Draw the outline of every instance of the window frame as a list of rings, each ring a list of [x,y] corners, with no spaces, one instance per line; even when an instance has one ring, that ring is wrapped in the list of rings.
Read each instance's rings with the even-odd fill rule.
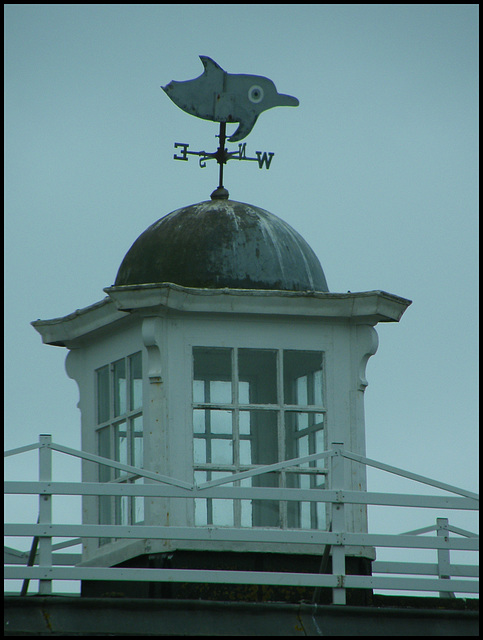
[[[138,467],[143,467],[143,459],[137,460],[136,438],[140,438],[143,442],[140,458],[144,458],[144,440],[143,409],[143,364],[142,351],[140,350],[117,359],[94,370],[96,418],[95,435],[97,453],[103,457]],[[102,496],[98,497],[98,523],[103,524],[144,524],[144,503],[142,503],[143,520],[136,520],[136,512],[144,498],[121,496],[117,497]],[[104,465],[98,465],[98,482],[120,482],[124,483],[143,482],[143,479]],[[108,369],[108,415],[101,414],[100,409],[103,401],[100,395],[99,372]],[[119,429],[123,425],[126,441],[126,450],[125,459],[121,460]],[[133,400],[135,395],[133,380],[139,380],[140,389],[138,406],[134,406]],[[124,363],[125,378],[115,378],[116,365]],[[125,396],[124,400],[116,390],[116,380],[123,380]],[[100,538],[99,546],[108,543],[112,539]],[[126,405],[116,411],[118,403],[116,397]],[[136,422],[141,418],[141,429],[136,429]],[[133,371],[133,366],[139,366],[137,377]],[[139,356],[139,362],[133,365],[133,360]],[[105,438],[101,445],[101,437]],[[107,417],[101,421],[100,417]]]
[[[216,435],[216,437],[226,439],[231,437],[233,444],[232,464],[226,464],[195,461],[193,456],[193,471],[195,483],[203,475],[203,481],[210,481],[215,474],[219,477],[264,466],[264,464],[242,464],[240,460],[240,441],[245,440],[256,440],[254,435],[248,436],[240,433],[240,413],[244,411],[276,411],[277,462],[299,456],[295,455],[287,457],[288,445],[287,414],[322,415],[322,427],[314,430],[317,420],[301,433],[300,437],[308,436],[309,454],[314,446],[317,431],[323,431],[323,450],[327,450],[326,365],[326,355],[323,350],[283,348],[233,346],[233,347],[191,344],[190,348],[191,358],[191,412],[193,423],[191,432],[194,440],[202,438],[206,442],[212,439],[212,434],[195,432],[194,427],[194,412],[198,410],[221,410],[230,411],[232,415],[232,431],[230,435]],[[277,396],[276,403],[240,403],[239,351],[243,349],[275,352],[275,364]],[[195,399],[194,389],[195,373],[195,351],[197,349],[229,349],[231,353],[231,402],[200,402]],[[308,404],[311,398],[307,398],[307,404],[285,404],[284,381],[284,353],[289,351],[320,354],[321,361],[320,368],[322,373],[321,388],[322,402],[318,404]],[[294,479],[306,477],[311,487],[316,487],[322,475],[326,487],[328,471],[324,460],[319,467],[320,461],[314,461],[305,467],[296,466],[277,471],[278,486],[283,487],[294,486]],[[233,525],[216,525],[210,517],[210,499],[195,499],[206,503],[206,522],[195,523],[199,526],[258,526],[251,524],[243,524],[242,509],[242,500],[230,500],[233,504]],[[301,523],[303,509],[307,510],[304,505],[308,504],[310,515],[310,527],[303,528],[323,528],[317,526],[320,521],[324,529],[327,527],[327,512],[322,515],[317,503],[301,503],[293,503],[299,506],[300,513],[297,517]],[[289,502],[280,500],[278,528],[293,528],[294,516],[289,514]],[[214,374],[203,379],[206,387],[206,381],[218,380]],[[246,486],[246,481],[234,481],[233,486]],[[251,506],[252,518],[254,506]]]

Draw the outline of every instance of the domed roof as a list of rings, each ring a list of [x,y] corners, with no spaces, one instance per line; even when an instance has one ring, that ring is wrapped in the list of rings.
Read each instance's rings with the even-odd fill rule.
[[[115,286],[168,282],[188,287],[258,289],[304,291],[329,291],[321,265],[315,254],[304,239],[293,228],[276,216],[261,208],[227,199],[213,199],[176,210],[154,223],[135,241],[122,262],[115,281]]]

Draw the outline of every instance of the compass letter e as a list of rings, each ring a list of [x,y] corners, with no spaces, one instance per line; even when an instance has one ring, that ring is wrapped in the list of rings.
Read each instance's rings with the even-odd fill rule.
[[[178,155],[174,154],[173,158],[175,159],[188,161],[187,152],[188,154],[187,150],[189,146],[189,144],[181,143],[174,143],[174,148],[181,148],[181,155]]]

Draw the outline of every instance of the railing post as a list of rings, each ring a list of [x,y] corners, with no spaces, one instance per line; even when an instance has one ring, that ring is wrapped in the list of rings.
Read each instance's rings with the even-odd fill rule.
[[[438,565],[438,577],[441,579],[445,579],[450,580],[451,573],[450,562],[450,549],[437,549]],[[437,518],[436,522],[437,528],[437,536],[449,537],[448,522],[448,518]],[[441,598],[455,598],[455,593],[448,591],[440,591],[439,594]]]
[[[341,541],[332,546],[332,574],[338,576],[339,580],[338,587],[332,589],[333,599],[333,604],[346,605],[346,592],[344,587],[345,579],[345,548]],[[343,443],[331,443],[331,447],[333,454],[330,459],[331,463],[331,471],[330,475],[331,489],[340,492],[344,489],[345,485],[344,471],[345,461],[341,453],[343,447]],[[345,521],[345,510],[343,502],[335,501],[332,505],[332,532],[339,534],[341,538],[346,528]]]
[[[52,439],[51,435],[42,434],[39,438],[40,443],[39,454],[39,481],[46,481],[50,482],[52,479],[52,450],[50,446]],[[52,538],[49,536],[39,536],[39,550],[38,554],[39,562],[39,568],[43,568],[46,572],[51,570],[52,566]],[[48,526],[52,524],[52,496],[47,494],[41,494],[39,497],[39,524]],[[41,579],[39,582],[39,595],[50,595],[52,591],[52,581],[48,579]]]

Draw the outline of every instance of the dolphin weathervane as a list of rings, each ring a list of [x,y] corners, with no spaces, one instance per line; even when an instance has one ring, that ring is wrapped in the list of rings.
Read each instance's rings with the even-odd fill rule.
[[[175,148],[181,148],[181,154],[173,157],[179,160],[188,160],[188,155],[196,155],[200,157],[200,166],[204,167],[207,159],[216,159],[220,167],[220,185],[211,197],[228,197],[228,193],[223,186],[223,166],[230,159],[257,161],[260,169],[265,165],[268,170],[274,153],[256,152],[257,158],[250,158],[245,155],[246,143],[238,145],[238,152],[229,152],[225,149],[226,135],[226,123],[239,123],[237,130],[228,138],[228,142],[237,142],[244,139],[252,130],[260,113],[275,106],[298,106],[299,100],[292,96],[278,93],[273,82],[267,77],[242,74],[229,74],[208,56],[200,56],[205,71],[196,79],[185,81],[172,81],[162,88],[173,102],[185,112],[200,118],[220,123],[219,144],[218,150],[213,153],[188,151],[189,145],[184,143],[175,143]]]
[[[205,68],[203,74],[195,79],[181,82],[173,81],[162,88],[176,105],[188,113],[200,118],[217,122],[240,123],[235,133],[227,139],[231,142],[236,142],[246,137],[251,131],[260,113],[270,108],[278,106],[298,106],[299,102],[297,98],[291,96],[278,93],[274,84],[270,79],[260,76],[237,74],[229,74],[210,58],[206,56],[199,56]]]

